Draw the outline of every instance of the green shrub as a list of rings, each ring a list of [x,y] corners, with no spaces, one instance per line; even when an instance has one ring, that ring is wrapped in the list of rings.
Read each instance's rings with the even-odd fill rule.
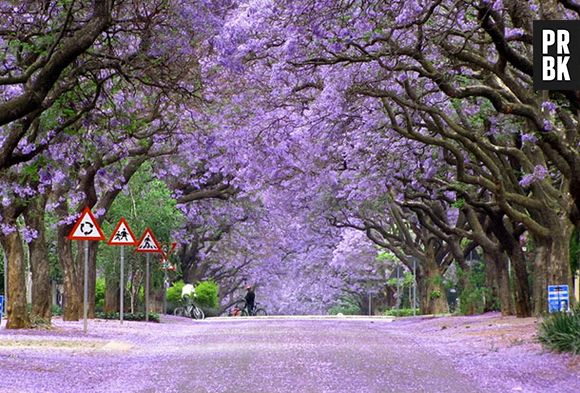
[[[52,315],[55,316],[62,316],[62,308],[57,305],[52,305]]]
[[[481,288],[471,288],[468,290],[464,290],[459,298],[460,302],[459,305],[460,313],[464,315],[471,315],[480,314],[484,312],[485,305],[484,302],[484,295],[485,289]]]
[[[218,293],[219,289],[217,284],[213,281],[209,280],[200,282],[195,288],[196,299],[196,303],[202,308],[219,308],[219,300]]]
[[[104,309],[105,297],[106,286],[105,279],[103,278],[97,278],[95,288],[95,309],[98,310],[102,310]]]
[[[142,312],[138,313],[123,313],[124,320],[129,321],[145,321],[145,313]],[[119,312],[106,313],[104,312],[97,312],[96,315],[97,318],[111,320],[119,320]],[[159,314],[153,313],[149,313],[149,322],[160,322],[160,318]]]
[[[218,308],[213,308],[201,307],[203,311],[206,318],[211,317],[215,317],[220,316],[220,309]]]
[[[344,315],[360,315],[361,311],[359,307],[353,304],[343,304],[341,305],[335,306],[329,309],[328,313],[331,315],[343,314]]]
[[[485,265],[481,260],[472,265],[470,270],[466,272],[458,268],[459,284],[459,312],[464,315],[469,315],[480,314],[486,311],[497,310],[499,307],[499,300],[494,297],[491,290],[486,287],[486,280]]]
[[[389,316],[401,317],[408,316],[413,316],[413,309],[411,308],[404,308],[402,309],[396,309],[386,310],[384,314],[384,315]],[[420,313],[419,309],[415,310],[416,315],[419,315]]]
[[[551,314],[545,318],[539,327],[538,337],[540,342],[546,347],[557,352],[570,352],[577,355],[580,354],[580,306],[576,306],[573,312],[569,313],[557,313]]]
[[[166,296],[167,301],[174,304],[178,304],[181,300],[181,294],[183,286],[185,285],[183,280],[179,280],[179,281],[174,282],[171,287],[167,289]]]

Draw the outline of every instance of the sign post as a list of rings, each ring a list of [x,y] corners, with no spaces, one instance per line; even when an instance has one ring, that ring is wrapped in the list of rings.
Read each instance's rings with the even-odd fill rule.
[[[416,314],[416,291],[417,287],[416,272],[416,260],[417,259],[413,258],[413,306],[412,304],[413,312],[413,316],[417,315]]]
[[[8,303],[8,262],[7,257],[5,252],[3,253],[4,273],[4,298],[7,305]]]
[[[149,269],[150,261],[150,253],[163,253],[160,245],[150,229],[146,227],[146,229],[138,243],[138,245],[135,251],[147,253],[146,260],[146,270],[145,293],[145,320],[148,321],[149,319],[149,279],[150,273]]]
[[[88,329],[88,273],[89,251],[89,241],[98,241],[105,240],[105,237],[96,219],[88,207],[85,208],[76,222],[68,236],[68,240],[84,240],[84,249],[85,253],[84,264],[84,289],[83,293],[84,297],[83,302],[83,332],[86,333]]]
[[[149,319],[149,292],[150,284],[149,286],[150,270],[150,253],[146,253],[146,280],[145,301],[145,320],[148,321]]]
[[[120,280],[119,284],[120,288],[119,311],[121,324],[123,323],[124,311],[124,245],[135,246],[137,242],[135,237],[124,217],[121,218],[113,232],[107,244],[114,246],[120,246]]]
[[[568,312],[570,303],[569,300],[569,289],[568,285],[548,285],[548,303],[549,313],[560,312]]]
[[[0,295],[0,325],[2,320],[3,314],[4,297],[3,295],[2,295]]]

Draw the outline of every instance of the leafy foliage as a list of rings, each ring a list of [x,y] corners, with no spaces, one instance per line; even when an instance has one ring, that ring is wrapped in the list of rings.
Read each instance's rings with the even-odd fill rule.
[[[412,308],[405,308],[401,309],[393,309],[385,311],[384,315],[389,316],[401,317],[408,316],[414,316],[413,312],[415,311],[415,315],[419,315],[420,311],[417,309],[413,310]]]
[[[196,298],[196,302],[200,307],[205,308],[210,308],[216,309],[219,305],[219,296],[218,298],[219,286],[213,281],[209,280],[200,282],[195,288]]]
[[[490,289],[485,286],[485,266],[483,262],[476,262],[467,273],[458,268],[458,273],[459,277],[468,276],[464,279],[458,281],[465,283],[465,286],[459,286],[460,295],[459,296],[459,310],[461,314],[468,315],[472,315],[484,312],[486,305],[493,301]]]
[[[540,342],[549,349],[559,352],[570,352],[577,355],[580,354],[580,306],[576,306],[573,312],[569,313],[557,313],[551,314],[544,319],[539,328],[538,337]]]
[[[181,300],[181,294],[184,284],[183,280],[178,280],[172,284],[172,286],[167,289],[166,296],[167,301],[176,304],[180,302]]]
[[[124,313],[123,316],[124,320],[131,321],[145,321],[145,313],[139,312],[141,313]],[[97,318],[111,320],[119,319],[120,316],[118,312],[111,313],[97,312],[96,315]],[[149,322],[160,322],[160,318],[159,314],[153,313],[149,313]]]
[[[105,279],[103,278],[97,278],[96,282],[95,291],[95,306],[97,310],[103,310],[105,301],[105,292],[106,286]]]

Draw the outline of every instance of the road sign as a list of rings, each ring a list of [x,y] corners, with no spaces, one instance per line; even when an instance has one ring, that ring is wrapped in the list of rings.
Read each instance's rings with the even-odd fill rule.
[[[2,295],[0,295],[0,323],[3,316],[4,299],[4,296]]]
[[[559,312],[569,312],[569,289],[568,285],[548,285],[548,305],[550,313]]]
[[[161,247],[151,230],[147,228],[139,241],[135,252],[162,253]]]
[[[164,243],[161,245],[161,249],[163,256],[163,260],[167,260],[171,254],[172,254],[176,247],[177,243],[174,242],[170,244],[168,243]]]
[[[161,261],[161,269],[164,270],[170,270],[175,271],[176,269],[176,267],[167,259],[163,257]]]
[[[105,240],[104,234],[98,224],[96,219],[88,207],[85,207],[79,218],[76,222],[67,238],[70,240],[87,240],[96,241]]]
[[[118,223],[109,240],[108,241],[107,245],[119,245],[121,246],[128,245],[132,246],[137,244],[137,240],[123,216]]]

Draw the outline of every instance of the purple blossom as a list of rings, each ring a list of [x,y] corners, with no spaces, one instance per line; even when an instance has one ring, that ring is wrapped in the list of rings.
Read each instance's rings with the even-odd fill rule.
[[[546,111],[552,112],[556,111],[557,107],[553,102],[549,101],[545,101],[541,103],[541,108]]]
[[[448,208],[446,212],[447,223],[451,226],[456,226],[459,216],[460,212],[458,208]]]
[[[537,141],[538,140],[536,136],[532,134],[525,133],[521,136],[523,144],[524,143],[535,144]]]
[[[5,236],[10,235],[10,234],[15,232],[17,229],[14,225],[4,224],[6,223],[1,223],[0,225],[0,229]]]
[[[518,183],[523,187],[527,187],[532,184],[538,181],[545,179],[548,174],[548,171],[546,167],[542,165],[535,165],[533,173],[524,175]]]
[[[551,131],[553,129],[553,125],[552,125],[551,121],[550,121],[546,119],[543,122],[543,130],[546,131]]]
[[[30,243],[35,239],[38,237],[38,232],[37,230],[33,228],[29,228],[25,226],[21,229],[22,236],[26,243]]]

